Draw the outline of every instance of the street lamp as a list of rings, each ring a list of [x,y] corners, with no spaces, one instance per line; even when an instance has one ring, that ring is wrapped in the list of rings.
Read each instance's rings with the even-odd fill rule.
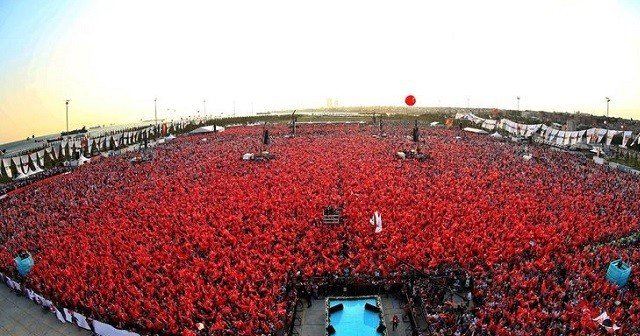
[[[66,108],[66,132],[70,131],[69,130],[68,121],[68,108],[70,100],[67,99],[65,102]]]
[[[158,126],[157,115],[157,98],[154,98],[154,118],[156,127]]]
[[[157,98],[154,98],[154,111],[155,125],[155,129],[154,134],[155,132],[156,137],[158,137],[158,127],[157,110]]]
[[[609,117],[609,105],[610,99],[609,97],[605,97],[606,103],[607,104],[606,111],[606,115],[608,119]]]

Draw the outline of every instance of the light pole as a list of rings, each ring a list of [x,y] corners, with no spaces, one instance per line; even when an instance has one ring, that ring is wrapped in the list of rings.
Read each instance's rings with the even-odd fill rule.
[[[519,107],[520,97],[521,96],[517,96],[517,110],[520,111]]]
[[[155,126],[155,130],[154,132],[156,136],[157,139],[158,135],[158,128],[157,111],[157,98],[154,98],[154,112]]]
[[[609,118],[609,105],[610,99],[609,97],[605,97],[606,103],[607,104],[606,107],[606,117]]]
[[[205,117],[206,117],[207,113],[206,112],[206,100],[207,99],[203,100],[203,109]]]
[[[66,132],[70,131],[69,130],[68,113],[69,104],[70,100],[67,99],[65,102],[66,108]]]
[[[235,117],[236,113],[236,103],[237,102],[233,101],[233,117]]]

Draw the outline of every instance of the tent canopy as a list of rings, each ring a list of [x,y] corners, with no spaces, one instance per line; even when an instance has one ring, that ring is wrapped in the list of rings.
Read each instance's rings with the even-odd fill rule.
[[[191,134],[197,134],[214,132],[214,127],[214,126],[203,126],[205,127],[200,127],[188,133]],[[224,127],[218,126],[216,126],[216,130],[215,131],[218,132],[224,131]]]
[[[480,129],[468,127],[463,128],[464,131],[480,134],[487,134],[489,133],[485,131]]]

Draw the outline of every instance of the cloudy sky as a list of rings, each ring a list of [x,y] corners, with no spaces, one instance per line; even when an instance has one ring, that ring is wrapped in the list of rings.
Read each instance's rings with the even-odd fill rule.
[[[157,96],[159,118],[176,118],[203,112],[206,98],[207,114],[231,114],[235,102],[237,115],[276,109],[324,106],[328,97],[339,101],[340,105],[402,105],[406,94],[416,95],[418,106],[465,106],[516,109],[516,96],[521,96],[521,109],[606,113],[605,96],[611,97],[611,115],[640,118],[640,1],[541,0],[529,1],[208,1],[65,1],[1,0],[0,5],[0,143],[65,129],[64,100],[70,99],[70,128],[153,119],[154,101]]]

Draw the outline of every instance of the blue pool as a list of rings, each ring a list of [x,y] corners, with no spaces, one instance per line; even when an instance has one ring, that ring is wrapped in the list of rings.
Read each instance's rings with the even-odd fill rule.
[[[329,316],[330,323],[336,330],[335,336],[378,336],[382,334],[376,331],[380,322],[380,318],[378,313],[365,310],[364,307],[366,303],[377,306],[376,298],[373,297],[369,298],[347,299],[329,299],[329,307],[343,303],[344,309],[334,313]]]

